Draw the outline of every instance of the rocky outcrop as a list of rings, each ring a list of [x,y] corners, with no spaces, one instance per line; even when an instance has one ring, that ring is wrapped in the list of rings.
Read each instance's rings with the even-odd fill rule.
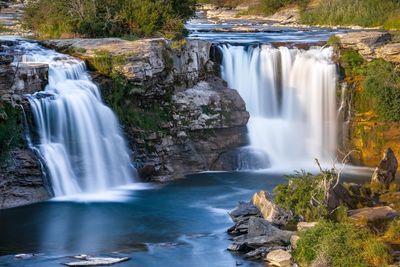
[[[245,127],[249,117],[244,102],[237,92],[226,87],[226,83],[217,77],[215,67],[210,58],[210,43],[198,40],[184,40],[177,42],[171,42],[164,39],[149,39],[134,41],[128,41],[115,38],[97,39],[52,40],[45,43],[46,45],[72,54],[86,60],[92,69],[103,74],[95,78],[100,84],[106,100],[121,119],[132,148],[135,152],[134,159],[142,177],[156,181],[167,181],[171,179],[181,178],[188,174],[206,170],[222,170],[221,165],[217,163],[221,155],[247,143]],[[111,76],[99,67],[98,60],[109,60]],[[122,88],[116,86],[115,80],[109,78],[116,75],[125,82]]]
[[[280,249],[276,250],[275,250],[268,253],[265,259],[267,261],[272,265],[274,266],[283,267],[291,267],[292,265],[292,257],[290,253],[284,250]]]
[[[0,128],[13,132],[12,140],[0,140],[2,144],[8,144],[2,147],[0,162],[0,208],[9,208],[41,201],[48,199],[50,195],[39,159],[27,146],[24,142],[23,134],[25,125],[25,119],[29,119],[29,105],[24,95],[42,90],[47,83],[48,75],[48,66],[43,64],[31,64],[13,63],[14,56],[18,56],[13,48],[17,41],[8,41],[0,40]],[[21,111],[21,107],[24,107],[26,114],[25,118]],[[12,120],[12,126],[8,120]],[[3,134],[0,138],[6,138]],[[8,128],[3,125],[9,125]]]
[[[358,51],[361,56],[365,59],[369,61],[378,58],[382,58],[387,61],[395,63],[400,65],[400,43],[390,43],[392,39],[391,34],[385,31],[358,31],[356,32],[350,32],[336,35],[339,39],[340,46],[345,49],[352,49]]]
[[[257,207],[263,215],[264,219],[273,224],[278,225],[286,225],[292,218],[293,220],[293,215],[290,213],[285,211],[276,205],[272,200],[268,193],[264,191],[261,191],[254,194],[252,200],[253,205]]]
[[[356,223],[361,223],[378,221],[391,220],[400,216],[400,213],[388,206],[384,206],[380,207],[367,207],[359,209],[354,210],[350,210],[348,211],[348,215],[350,220],[355,222]]]
[[[391,148],[388,148],[385,152],[381,161],[378,166],[375,170],[372,177],[371,183],[373,184],[377,184],[384,188],[388,188],[391,183],[395,181],[397,169],[398,167],[398,162],[395,155]]]
[[[35,155],[29,149],[15,149],[10,152],[10,157],[5,166],[0,167],[0,208],[9,208],[33,203],[46,200],[50,198],[48,187],[45,183],[45,181],[41,167],[41,164]]]
[[[263,260],[268,253],[274,250],[283,249],[290,243],[290,240],[294,233],[290,231],[282,230],[263,217],[260,210],[251,203],[241,202],[234,210],[230,212],[230,215],[235,224],[235,225],[228,229],[228,233],[233,236],[233,242],[229,245],[228,250],[243,254],[245,258],[256,260]]]

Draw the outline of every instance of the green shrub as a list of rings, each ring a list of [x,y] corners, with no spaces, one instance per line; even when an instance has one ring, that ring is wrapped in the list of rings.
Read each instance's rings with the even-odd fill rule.
[[[396,0],[389,0],[385,1],[379,0],[356,0],[352,1],[346,0],[321,0],[317,8],[307,10],[301,14],[301,19],[303,23],[309,24],[332,25],[356,25],[370,27],[381,26],[386,23],[393,24],[392,19],[393,18],[397,17],[400,11],[400,2]]]
[[[386,232],[384,238],[390,242],[396,243],[400,243],[400,219],[395,219],[397,220],[394,220],[390,223]]]
[[[303,266],[307,266],[316,260],[322,260],[326,262],[331,266],[335,267],[362,266],[386,266],[391,262],[391,257],[389,249],[366,230],[346,223],[335,223],[322,221],[316,226],[304,232],[300,232],[300,237],[293,255],[296,262]]]
[[[20,112],[9,104],[4,104],[0,103],[0,160],[0,164],[4,163],[5,160],[7,160],[9,152],[12,148],[18,147],[23,144],[23,136],[21,124],[21,116]]]
[[[346,76],[357,75],[359,75],[363,73],[364,67],[364,60],[363,58],[357,51],[353,50],[345,50],[341,53],[340,58],[340,64],[345,70],[345,72]]]
[[[378,59],[368,64],[365,73],[365,78],[363,86],[367,95],[373,99],[376,111],[380,118],[385,121],[400,121],[400,75],[398,71],[396,71],[394,64],[387,62],[382,59]]]
[[[40,0],[29,2],[26,8],[23,19],[23,25],[34,32],[40,37],[44,38],[63,37],[73,36],[77,35],[91,37],[120,36],[148,36],[156,34],[159,32],[166,34],[177,33],[182,33],[183,29],[183,22],[194,14],[196,0],[151,0],[147,1],[135,0],[73,0],[69,1],[59,0]]]
[[[304,217],[308,221],[317,220],[321,218],[325,218],[328,214],[326,208],[320,205],[316,206],[313,203],[313,197],[322,204],[324,196],[318,191],[316,195],[315,189],[322,179],[321,175],[314,176],[311,174],[303,171],[301,172],[297,172],[293,175],[287,176],[288,182],[287,184],[281,184],[274,188],[275,198],[276,204],[284,209],[293,211],[295,215]]]

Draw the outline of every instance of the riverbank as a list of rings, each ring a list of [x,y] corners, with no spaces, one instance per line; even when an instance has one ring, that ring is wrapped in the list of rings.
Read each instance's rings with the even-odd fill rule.
[[[376,169],[369,183],[359,184],[343,182],[342,169],[335,166],[329,170],[321,170],[321,174],[313,175],[302,172],[286,177],[290,180],[285,184],[279,185],[273,189],[273,195],[264,191],[260,191],[254,194],[250,202],[239,202],[238,206],[229,213],[234,225],[226,231],[232,236],[232,242],[228,247],[229,251],[240,254],[247,259],[265,261],[274,266],[288,267],[293,266],[351,266],[359,265],[377,266],[397,266],[400,262],[400,253],[398,249],[400,233],[400,184],[395,178],[398,165],[397,159],[389,148]]]

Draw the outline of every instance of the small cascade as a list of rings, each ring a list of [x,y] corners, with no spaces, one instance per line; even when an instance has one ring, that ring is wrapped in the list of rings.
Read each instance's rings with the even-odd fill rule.
[[[313,48],[309,50],[290,49],[286,47],[274,48],[268,45],[254,46],[236,46],[225,44],[219,47],[223,54],[221,70],[222,78],[228,82],[228,86],[238,91],[245,101],[251,116],[248,127],[251,146],[265,151],[268,155],[272,167],[290,166],[306,167],[312,164],[314,158],[328,162],[335,159],[337,144],[336,74],[336,66],[331,60],[332,52],[331,48]]]
[[[95,193],[107,190],[112,187],[118,186],[133,182],[134,170],[130,163],[130,158],[125,141],[120,131],[120,126],[116,117],[110,109],[102,101],[98,87],[92,82],[85,65],[82,61],[45,49],[34,43],[22,41],[19,46],[23,55],[19,61],[33,63],[49,63],[49,82],[45,90],[29,96],[31,107],[34,117],[38,140],[34,140],[33,145],[39,152],[45,161],[51,180],[52,186],[55,196],[62,196],[83,193]]]

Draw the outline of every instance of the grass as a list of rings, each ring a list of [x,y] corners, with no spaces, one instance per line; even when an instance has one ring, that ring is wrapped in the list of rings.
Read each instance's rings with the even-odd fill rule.
[[[307,231],[300,233],[300,237],[293,255],[296,262],[303,266],[308,266],[312,263],[317,260],[324,262],[333,267],[362,266],[386,266],[390,263],[392,259],[389,248],[386,245],[365,229],[357,227],[347,223],[337,223],[322,221],[313,228]]]
[[[398,15],[400,12],[400,2],[395,0],[389,0],[385,1],[377,0],[356,0],[352,1],[346,0],[321,0],[319,5],[315,8],[306,10],[301,14],[301,21],[306,24],[317,25],[315,24],[324,25],[348,25],[346,26],[357,25],[367,27],[385,26],[387,28],[399,29],[400,24]]]

